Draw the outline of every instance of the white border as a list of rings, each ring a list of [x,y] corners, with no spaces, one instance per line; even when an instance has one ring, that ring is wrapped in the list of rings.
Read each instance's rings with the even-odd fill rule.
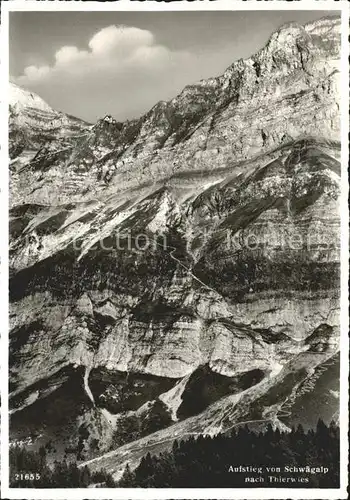
[[[331,499],[338,500],[347,498],[348,472],[348,399],[349,351],[348,282],[349,230],[347,166],[349,154],[348,142],[349,122],[349,84],[348,80],[349,68],[348,58],[349,54],[348,35],[349,5],[346,0],[337,1],[327,0],[300,0],[296,2],[287,2],[283,0],[258,1],[220,0],[213,2],[209,0],[184,1],[171,3],[151,1],[143,2],[123,0],[113,3],[102,3],[71,1],[66,2],[58,1],[13,0],[1,3],[1,30],[0,34],[1,52],[0,82],[2,86],[0,95],[3,99],[0,104],[1,158],[0,180],[2,217],[0,217],[1,243],[0,292],[1,339],[0,364],[2,405],[1,410],[1,494],[3,498],[48,500],[59,499],[136,499],[163,500],[174,499],[302,499]],[[341,156],[342,180],[340,207],[342,217],[341,238],[341,336],[340,354],[341,364],[340,389],[340,406],[341,484],[339,489],[245,488],[204,489],[200,488],[141,489],[137,488],[95,489],[21,489],[9,488],[8,467],[8,441],[9,433],[8,410],[8,249],[8,147],[8,88],[9,68],[8,41],[9,29],[9,12],[16,11],[86,11],[220,11],[231,10],[240,11],[271,10],[316,10],[342,11],[342,39],[341,112],[342,126],[341,130],[342,152]]]

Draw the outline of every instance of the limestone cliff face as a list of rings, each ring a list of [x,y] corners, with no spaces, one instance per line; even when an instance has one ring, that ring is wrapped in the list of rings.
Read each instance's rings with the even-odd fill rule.
[[[151,423],[133,436],[140,439],[140,449],[146,448],[143,435],[154,431],[154,413],[163,414],[159,427],[175,422],[179,436],[194,432],[223,430],[245,419],[269,419],[280,426],[281,408],[298,395],[298,389],[318,365],[334,357],[338,349],[339,317],[339,211],[340,177],[339,112],[337,88],[339,49],[339,19],[326,19],[303,26],[288,24],[273,34],[265,47],[250,59],[233,63],[223,75],[185,88],[181,94],[169,102],[160,102],[141,119],[120,124],[108,116],[93,126],[82,124],[69,134],[59,129],[66,146],[58,149],[59,133],[30,140],[31,156],[17,149],[12,164],[13,205],[10,213],[11,331],[10,342],[13,431],[17,437],[23,425],[37,426],[35,416],[44,410],[51,416],[59,401],[66,410],[66,433],[55,434],[61,425],[48,419],[37,432],[58,442],[75,442],[80,425],[89,427],[91,438],[85,449],[88,457],[109,448],[122,422],[145,419]],[[41,104],[41,113],[54,113]],[[48,130],[47,114],[42,129]],[[22,133],[17,119],[16,130]]]
[[[308,134],[339,140],[338,78],[340,35],[340,18],[329,18],[302,26],[295,24],[286,25],[271,36],[266,46],[251,58],[234,62],[221,76],[201,81],[185,88],[183,92],[169,102],[160,102],[139,119],[120,124],[111,122],[109,117],[105,117],[109,129],[115,130],[103,144],[96,144],[96,135],[101,136],[101,127],[82,128],[64,154],[45,165],[45,184],[41,184],[40,162],[28,163],[20,179],[22,202],[47,203],[81,200],[88,192],[92,197],[109,186],[111,192],[170,177],[175,173],[202,170],[212,173],[280,146],[281,142],[292,140]],[[59,149],[53,140],[54,149]]]

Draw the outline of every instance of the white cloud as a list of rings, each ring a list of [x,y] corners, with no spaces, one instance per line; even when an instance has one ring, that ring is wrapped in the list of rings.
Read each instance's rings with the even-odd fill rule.
[[[131,55],[133,51],[140,47],[149,46],[154,45],[154,39],[153,34],[149,31],[133,27],[119,26],[112,25],[101,30],[92,37],[88,44],[93,54],[105,56],[107,54],[115,53],[119,55]]]
[[[50,72],[50,67],[48,66],[42,66],[38,67],[34,65],[33,65],[26,67],[24,70],[24,76],[19,78],[24,80],[24,81],[28,80],[29,82],[39,80],[46,77]]]
[[[63,46],[57,51],[55,55],[56,65],[62,65],[71,63],[75,63],[80,60],[85,59],[90,56],[87,51],[79,51],[77,47],[73,46]]]
[[[37,93],[54,108],[88,120],[93,121],[108,112],[120,120],[138,116],[145,112],[160,100],[166,100],[175,96],[186,84],[193,83],[200,78],[213,75],[212,68],[219,65],[218,54],[214,53],[209,61],[207,54],[197,54],[186,51],[173,50],[158,43],[150,31],[133,27],[111,25],[102,29],[89,38],[84,49],[71,45],[63,46],[53,54],[53,63],[49,65],[32,65],[25,68],[22,75],[16,78],[15,82]]]
[[[62,46],[55,54],[55,63],[51,66],[29,66],[24,69],[24,74],[17,79],[20,84],[25,85],[60,78],[66,80],[72,77],[91,75],[95,70],[99,71],[102,67],[106,72],[109,68],[110,77],[114,72],[120,74],[123,70],[128,72],[141,63],[143,67],[148,64],[150,70],[154,70],[162,64],[169,63],[175,59],[179,60],[186,59],[188,53],[177,51],[172,51],[165,47],[156,44],[153,34],[149,31],[133,27],[119,26],[112,25],[102,29],[91,37],[88,43],[89,50],[80,50],[75,46]]]

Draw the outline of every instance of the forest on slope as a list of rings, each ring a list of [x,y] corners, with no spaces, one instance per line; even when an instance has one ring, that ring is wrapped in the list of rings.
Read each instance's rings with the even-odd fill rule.
[[[339,487],[339,428],[332,421],[328,427],[320,418],[315,430],[310,428],[306,433],[301,424],[290,432],[281,432],[269,425],[266,432],[255,433],[245,426],[226,435],[222,434],[214,437],[201,436],[195,440],[192,436],[188,441],[174,442],[172,451],[158,456],[145,455],[136,471],[131,471],[128,466],[118,486],[122,487],[163,488],[220,488],[265,487],[334,488]]]
[[[132,488],[179,488],[204,487],[208,488],[267,487],[293,487],[332,488],[339,487],[339,427],[332,421],[328,427],[320,418],[315,429],[304,430],[303,426],[299,425],[290,432],[282,432],[269,425],[266,432],[254,432],[246,426],[232,432],[211,437],[200,436],[196,440],[192,437],[185,441],[175,441],[171,451],[155,456],[148,454],[142,459],[140,464],[133,472],[128,465],[121,480],[117,484],[106,470],[91,472],[87,466],[79,467],[75,461],[55,461],[52,466],[47,464],[45,447],[41,447],[38,452],[31,452],[18,446],[10,449],[11,487],[59,488],[82,488],[90,486],[111,488],[115,487]],[[270,480],[272,476],[279,479]]]

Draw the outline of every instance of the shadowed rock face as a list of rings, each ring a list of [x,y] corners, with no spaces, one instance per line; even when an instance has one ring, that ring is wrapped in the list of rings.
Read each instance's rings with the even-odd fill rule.
[[[200,367],[191,374],[182,395],[182,403],[177,412],[177,416],[182,419],[198,414],[205,410],[208,406],[224,396],[230,394],[239,393],[261,381],[265,374],[258,369],[245,372],[234,377],[227,377],[219,374],[211,370],[208,365]]]
[[[287,25],[273,34],[265,47],[250,59],[233,63],[222,75],[185,88],[181,94],[168,102],[160,102],[141,119],[120,124],[108,116],[91,126],[50,109],[40,98],[21,90],[19,104],[14,103],[10,118],[12,201],[10,216],[11,333],[10,338],[12,433],[18,439],[27,422],[41,434],[37,444],[51,437],[59,448],[77,446],[83,430],[89,433],[84,450],[86,459],[111,448],[117,427],[131,425],[152,414],[152,433],[155,429],[154,408],[161,408],[160,426],[171,418],[173,425],[125,446],[102,460],[105,467],[117,475],[126,452],[136,464],[143,452],[160,450],[175,438],[203,432],[222,432],[243,421],[271,422],[282,427],[295,420],[285,414],[295,408],[301,416],[298,398],[316,386],[318,367],[337,354],[339,326],[339,212],[340,176],[339,113],[336,69],[339,57],[339,19],[325,19],[305,26]],[[54,414],[59,400],[68,430],[59,434]],[[51,128],[51,115],[60,122],[56,131]],[[31,132],[31,120],[35,122],[39,134]],[[43,408],[49,417],[45,421],[39,418]]]

